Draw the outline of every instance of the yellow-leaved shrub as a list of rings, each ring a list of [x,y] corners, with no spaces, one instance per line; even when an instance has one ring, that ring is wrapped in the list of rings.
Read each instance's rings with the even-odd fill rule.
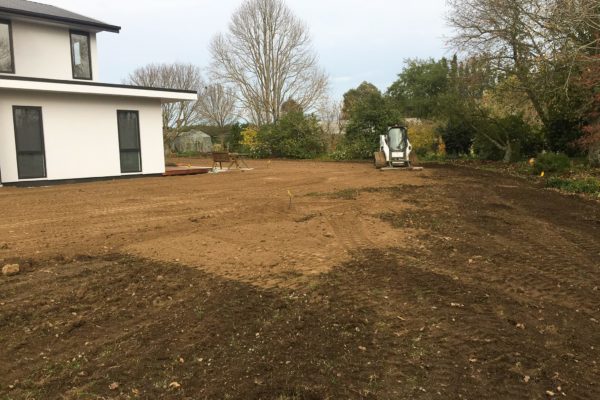
[[[442,156],[446,154],[445,145],[438,131],[439,124],[432,121],[420,121],[415,123],[410,123],[408,127],[409,131],[409,138],[415,152],[420,156],[431,155],[437,155]]]

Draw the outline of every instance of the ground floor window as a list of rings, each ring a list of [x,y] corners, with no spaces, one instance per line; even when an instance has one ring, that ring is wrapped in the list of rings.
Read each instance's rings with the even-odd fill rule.
[[[18,173],[19,179],[25,179],[46,178],[46,167],[43,130],[42,111],[41,107],[30,107],[14,106],[13,111]]]
[[[139,113],[136,111],[118,111],[118,126],[120,153],[121,173],[134,173],[142,171],[141,148],[140,144]]]

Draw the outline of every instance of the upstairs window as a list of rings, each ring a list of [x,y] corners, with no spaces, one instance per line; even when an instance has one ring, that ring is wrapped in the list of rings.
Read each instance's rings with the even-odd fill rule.
[[[12,31],[10,22],[6,21],[0,20],[0,73],[14,73],[13,47],[12,44]]]
[[[82,79],[91,80],[92,78],[91,58],[90,41],[90,35],[86,32],[71,31],[70,38],[71,36],[71,53],[72,57],[73,79]]]

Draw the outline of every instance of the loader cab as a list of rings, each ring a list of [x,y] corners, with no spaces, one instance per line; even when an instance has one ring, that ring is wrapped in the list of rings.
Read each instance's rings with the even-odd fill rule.
[[[396,125],[388,128],[387,133],[380,135],[380,148],[374,154],[375,167],[382,171],[389,170],[398,170],[407,169],[411,171],[423,169],[419,167],[413,167],[411,164],[411,158],[412,146],[409,140],[407,127],[402,125]]]
[[[403,126],[395,126],[388,129],[388,146],[392,152],[404,152],[408,146],[408,135],[407,128]]]
[[[387,161],[391,167],[410,166],[410,162],[409,159],[412,148],[408,138],[408,131],[407,127],[400,125],[389,127],[387,136],[385,137],[385,141],[388,148],[383,150],[386,154]]]

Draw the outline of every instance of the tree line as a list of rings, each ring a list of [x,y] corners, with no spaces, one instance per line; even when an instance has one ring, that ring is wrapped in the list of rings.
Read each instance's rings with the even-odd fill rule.
[[[198,102],[164,105],[165,141],[171,140],[187,127],[201,122],[220,127],[234,126],[230,139],[230,146],[245,146],[260,156],[308,157],[329,151],[335,159],[368,158],[376,148],[379,135],[391,125],[406,121],[412,125],[413,140],[421,155],[467,155],[510,161],[544,151],[563,152],[571,155],[586,152],[597,162],[600,157],[600,5],[597,0],[450,0],[448,22],[455,32],[449,43],[457,55],[440,59],[409,59],[393,84],[384,93],[368,82],[348,91],[340,102],[327,98],[328,77],[318,64],[306,25],[295,16],[282,0],[247,0],[232,16],[228,30],[213,37],[210,48],[212,59],[207,73],[211,84],[206,84],[198,67],[191,65],[149,65],[133,72],[128,79],[133,84],[199,90]],[[340,130],[346,134],[339,140]]]
[[[354,156],[367,155],[377,136],[389,123],[408,117],[418,120],[413,132],[426,137],[417,137],[421,154],[443,152],[453,155],[475,155],[480,157],[510,161],[544,151],[561,152],[571,155],[587,152],[591,162],[600,163],[600,2],[590,0],[451,0],[448,21],[455,33],[450,43],[458,54],[450,59],[409,59],[395,82],[383,93],[367,82],[345,94],[344,109],[349,121],[344,151]]]

